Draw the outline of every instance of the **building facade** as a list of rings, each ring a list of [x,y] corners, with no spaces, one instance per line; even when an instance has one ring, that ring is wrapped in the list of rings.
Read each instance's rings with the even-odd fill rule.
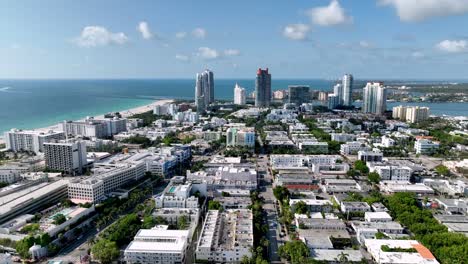
[[[197,73],[196,77],[195,96],[195,100],[197,107],[197,111],[205,111],[207,107],[208,107],[210,103],[214,102],[214,76],[213,72],[207,69],[201,73]]]
[[[255,87],[255,106],[258,107],[269,107],[271,99],[271,75],[268,71],[268,67],[264,70],[263,71],[260,67],[257,72]]]
[[[83,173],[83,169],[87,164],[87,157],[86,146],[85,142],[81,141],[63,141],[51,143],[53,142],[44,143],[44,155],[47,168],[54,170],[63,171],[72,175],[79,174]]]
[[[363,100],[362,111],[365,113],[373,113],[379,115],[385,114],[386,108],[386,90],[382,83],[377,82],[371,83],[369,82],[363,89]]]
[[[352,101],[353,82],[353,76],[350,74],[345,74],[343,77],[342,81],[342,85],[343,97],[342,95],[343,105],[346,106],[352,106],[353,100]]]
[[[6,148],[14,152],[24,151],[28,151],[36,153],[43,152],[43,144],[55,140],[60,140],[65,139],[65,135],[63,132],[47,131],[49,132],[33,131],[26,131],[15,129],[13,129],[4,133],[4,139],[6,144]]]
[[[245,105],[246,103],[246,93],[245,88],[241,87],[236,83],[234,90],[234,104],[239,105]]]
[[[297,105],[300,105],[304,103],[308,103],[310,100],[310,90],[309,86],[291,85],[292,86],[288,86],[289,94],[289,98],[288,103],[293,103]]]

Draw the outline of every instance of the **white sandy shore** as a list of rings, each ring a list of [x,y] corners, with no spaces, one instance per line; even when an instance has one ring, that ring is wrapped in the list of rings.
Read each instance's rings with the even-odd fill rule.
[[[162,100],[158,100],[146,105],[130,109],[119,111],[118,111],[122,116],[123,117],[128,117],[133,115],[150,111],[152,111],[154,107],[158,105],[162,105],[174,102],[174,100],[170,99],[166,99]],[[40,128],[36,128],[31,130],[42,131],[57,130],[58,128],[58,124],[56,124],[51,126]],[[104,118],[104,114],[101,115],[95,116],[93,117],[97,119]],[[0,144],[4,144],[4,139],[0,138]],[[83,119],[77,120],[78,121],[84,121],[84,117]]]

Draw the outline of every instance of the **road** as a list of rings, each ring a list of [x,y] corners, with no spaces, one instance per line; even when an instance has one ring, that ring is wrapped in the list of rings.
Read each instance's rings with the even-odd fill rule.
[[[278,248],[283,242],[279,235],[280,234],[277,211],[275,202],[276,200],[273,194],[272,185],[273,178],[268,169],[268,155],[260,155],[257,161],[257,170],[260,176],[260,195],[264,200],[264,204],[263,208],[267,215],[267,219],[268,229],[267,238],[270,242],[269,247],[269,263],[282,263],[278,254]]]
[[[105,228],[99,232],[94,228],[86,230],[80,237],[80,239],[77,239],[63,247],[57,255],[50,260],[60,260],[66,263],[83,264],[89,262],[82,261],[82,258],[87,255],[89,247],[88,243],[87,243],[90,238],[96,238],[101,231],[105,230]],[[160,194],[164,189],[167,186],[168,182],[165,182],[153,188],[153,195]],[[116,219],[107,225],[106,228],[114,223],[119,219],[129,213],[134,208],[130,208],[129,210],[125,212]],[[42,263],[48,263],[47,262]]]

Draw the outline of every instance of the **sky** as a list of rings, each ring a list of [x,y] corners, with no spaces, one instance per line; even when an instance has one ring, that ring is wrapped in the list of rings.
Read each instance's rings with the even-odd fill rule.
[[[45,78],[194,78],[195,73],[209,67],[217,78],[254,78],[257,67],[269,68],[273,78],[336,78],[350,72],[358,79],[468,79],[468,0],[239,0],[233,1],[211,0],[192,1],[186,0],[98,0],[2,0],[0,6],[0,79]]]

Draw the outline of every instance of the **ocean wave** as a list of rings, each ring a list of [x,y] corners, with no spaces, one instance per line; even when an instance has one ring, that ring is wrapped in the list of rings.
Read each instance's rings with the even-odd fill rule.
[[[0,87],[0,92],[6,92],[12,88],[10,87],[2,87],[1,89]]]

